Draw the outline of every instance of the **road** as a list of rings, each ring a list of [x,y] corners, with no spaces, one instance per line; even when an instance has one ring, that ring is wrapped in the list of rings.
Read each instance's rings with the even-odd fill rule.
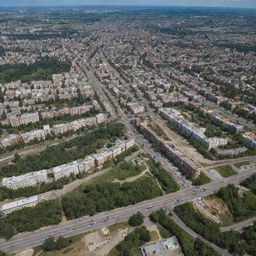
[[[170,172],[178,183],[182,185],[183,190],[150,200],[144,201],[137,204],[112,210],[107,212],[103,212],[91,217],[84,217],[77,220],[73,220],[54,226],[46,227],[33,232],[18,234],[8,241],[2,240],[0,242],[0,250],[10,253],[41,245],[47,237],[52,236],[56,238],[61,235],[68,237],[96,229],[116,223],[128,220],[130,216],[140,210],[146,216],[157,209],[164,208],[172,208],[177,205],[192,201],[192,200],[209,195],[219,190],[219,188],[225,186],[230,183],[239,184],[242,180],[247,178],[256,172],[256,170],[244,172],[227,178],[220,181],[215,181],[200,187],[199,188],[191,187],[187,180],[182,177],[174,166],[153,149],[151,144],[140,135],[130,123],[128,115],[125,114],[114,97],[97,81],[91,71],[84,70],[94,84],[96,93],[97,93],[107,109],[113,117],[119,117],[126,126],[129,136],[135,138],[137,144],[139,144],[145,151],[162,164],[165,169]],[[111,104],[105,104],[110,100],[107,98],[110,98],[115,108],[115,110]]]
[[[256,222],[256,217],[254,217],[247,220],[243,221],[242,221],[226,227],[222,227],[220,228],[222,232],[231,231],[229,230],[239,231],[246,227],[250,226],[251,225],[255,222]]]
[[[231,254],[226,250],[225,250],[210,242],[198,234],[190,228],[176,215],[174,211],[171,211],[172,215],[172,218],[175,222],[177,224],[184,230],[193,237],[195,238],[199,238],[211,247],[217,252],[221,255],[227,256],[231,256]]]
[[[90,217],[84,217],[77,220],[73,220],[53,226],[47,227],[31,232],[18,234],[8,241],[2,240],[0,242],[0,250],[10,253],[41,245],[47,237],[52,236],[56,238],[61,235],[68,237],[86,232],[116,223],[128,220],[130,216],[138,211],[140,211],[147,216],[152,212],[158,209],[171,207],[191,201],[198,198],[207,196],[213,193],[230,183],[239,184],[242,180],[247,178],[256,172],[256,170],[247,172],[226,178],[219,182],[213,182],[197,188],[188,188],[160,197],[150,200],[144,201],[134,205],[115,209],[110,211],[100,213]]]
[[[191,183],[179,174],[176,167],[173,164],[168,161],[153,149],[152,145],[146,140],[145,140],[143,136],[137,132],[133,125],[130,122],[130,120],[127,114],[122,109],[117,101],[105,87],[101,85],[99,81],[95,78],[95,77],[91,70],[90,72],[90,68],[87,64],[86,68],[83,69],[86,74],[93,84],[95,88],[96,93],[100,96],[99,97],[105,100],[109,100],[110,99],[114,106],[118,114],[119,119],[123,122],[126,127],[128,135],[133,138],[134,138],[137,144],[147,153],[151,155],[151,157],[155,159],[162,164],[162,165],[172,176],[176,181],[177,183],[183,187],[186,187],[191,186]]]

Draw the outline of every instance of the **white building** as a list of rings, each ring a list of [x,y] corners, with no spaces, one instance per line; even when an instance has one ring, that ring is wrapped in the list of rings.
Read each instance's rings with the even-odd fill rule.
[[[35,185],[39,183],[46,182],[48,182],[47,171],[45,170],[39,170],[41,171],[32,172],[19,176],[14,176],[7,178],[3,178],[2,182],[2,186],[11,189],[15,189],[27,187]]]
[[[0,207],[0,212],[4,214],[7,214],[13,212],[13,211],[21,209],[27,207],[32,207],[36,205],[39,201],[37,196],[33,196],[28,198],[27,198],[12,202],[8,203],[5,204]]]
[[[105,122],[106,120],[107,119],[105,114],[101,113],[96,115],[97,124],[99,124]]]
[[[73,174],[76,175],[81,172],[87,171],[92,169],[96,167],[102,166],[105,162],[115,157],[134,145],[135,141],[132,139],[122,141],[118,140],[115,145],[110,148],[104,148],[101,152],[91,155],[87,156],[83,159],[81,159],[65,164],[55,167],[48,171],[53,173],[55,180],[57,180],[61,178],[68,177]],[[11,189],[15,189],[32,186],[42,182],[47,182],[49,181],[46,170],[42,170],[40,171],[28,173],[24,175],[19,176],[15,176],[8,178],[3,178],[2,185],[3,186]]]
[[[248,133],[243,134],[243,139],[246,146],[253,149],[256,149],[256,134],[251,132],[246,132]]]
[[[135,140],[133,139],[129,139],[125,141],[125,150],[126,150],[134,146],[135,144]]]
[[[206,128],[199,127],[194,123],[187,121],[182,114],[178,111],[174,109],[166,108],[161,108],[160,111],[160,115],[162,116],[169,121],[169,122],[174,124],[187,135],[192,137],[199,142],[206,148],[209,150],[212,148],[215,148],[222,145],[226,145],[228,143],[228,139],[215,137],[209,138],[205,135]]]
[[[127,103],[127,105],[130,110],[133,114],[139,114],[145,112],[145,107],[141,105],[138,103]]]
[[[218,125],[221,125],[231,132],[236,133],[238,133],[242,131],[244,126],[236,124],[232,122],[231,121],[219,116],[215,114],[213,110],[208,110],[207,112],[215,123]]]
[[[87,171],[96,167],[95,160],[92,156],[87,156],[83,159],[84,171]]]
[[[144,256],[170,256],[174,255],[179,256],[183,256],[179,243],[176,237],[174,236],[169,238],[168,238],[150,245],[144,246],[146,247],[141,248],[141,254]]]
[[[57,180],[61,178],[68,177],[72,174],[76,175],[77,174],[79,173],[78,162],[79,161],[73,161],[73,162],[59,166],[53,168],[52,170],[55,180]]]

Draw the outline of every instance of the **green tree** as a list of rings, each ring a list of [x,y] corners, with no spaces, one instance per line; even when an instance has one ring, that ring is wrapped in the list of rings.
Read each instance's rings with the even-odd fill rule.
[[[134,226],[137,226],[142,225],[144,221],[144,216],[139,212],[135,214],[130,217],[128,222],[130,226],[136,227]]]
[[[62,236],[60,236],[56,241],[55,248],[58,250],[62,249],[68,246],[69,244],[69,243],[68,239],[67,239]]]
[[[45,240],[42,246],[42,247],[44,251],[50,251],[55,250],[56,246],[55,248],[55,242],[54,237],[50,237],[46,239]]]

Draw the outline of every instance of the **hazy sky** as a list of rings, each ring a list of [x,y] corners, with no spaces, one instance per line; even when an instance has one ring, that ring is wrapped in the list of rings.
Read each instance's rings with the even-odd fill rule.
[[[0,7],[19,6],[52,6],[83,5],[162,5],[191,6],[212,6],[235,7],[256,8],[256,0],[0,0]]]

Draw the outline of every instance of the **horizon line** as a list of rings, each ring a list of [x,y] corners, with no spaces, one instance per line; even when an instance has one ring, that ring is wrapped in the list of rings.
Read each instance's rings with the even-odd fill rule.
[[[69,4],[65,5],[37,5],[11,6],[6,6],[0,7],[0,9],[11,8],[61,8],[66,7],[64,8],[71,7],[96,7],[142,7],[160,8],[163,7],[173,7],[192,8],[214,8],[233,9],[256,9],[256,7],[252,7],[228,6],[212,6],[192,5],[135,5],[115,4],[117,5],[107,4],[97,4],[77,5],[72,5]]]

